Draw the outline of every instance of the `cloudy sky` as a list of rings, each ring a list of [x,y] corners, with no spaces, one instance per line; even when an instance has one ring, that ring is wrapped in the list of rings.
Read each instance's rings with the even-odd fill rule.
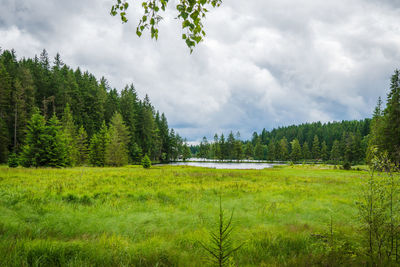
[[[159,40],[155,43],[147,34],[139,38],[134,33],[140,11],[135,4],[131,4],[128,23],[122,25],[118,17],[112,17],[108,14],[114,0],[83,0],[79,1],[51,0],[0,0],[0,46],[4,49],[15,49],[18,57],[32,57],[45,47],[52,58],[59,51],[64,62],[73,68],[80,67],[93,73],[99,78],[105,75],[112,87],[119,89],[133,82],[141,98],[147,93],[157,109],[166,114],[170,125],[190,141],[199,140],[204,135],[210,138],[217,132],[240,131],[243,138],[248,138],[253,131],[306,122],[369,118],[379,95],[385,98],[388,91],[390,77],[395,68],[400,68],[400,2],[396,0],[247,0],[225,0],[220,8],[212,10],[205,22],[207,37],[191,55],[181,38],[180,22],[175,19],[174,8],[176,1],[170,0],[172,4],[161,22]]]

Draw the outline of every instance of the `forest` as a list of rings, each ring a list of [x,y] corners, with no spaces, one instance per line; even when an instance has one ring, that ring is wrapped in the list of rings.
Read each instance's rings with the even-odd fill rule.
[[[47,51],[43,50],[39,56],[18,60],[14,50],[3,50],[0,55],[0,163],[4,163],[11,159],[14,163],[18,160],[23,166],[52,166],[56,167],[84,165],[103,166],[119,166],[140,161],[146,154],[152,161],[165,162],[182,157],[188,157],[190,152],[185,140],[169,127],[166,116],[155,109],[147,95],[141,100],[132,83],[121,90],[111,87],[104,77],[98,79],[92,74],[79,68],[73,70],[61,60],[61,56],[57,54],[51,64]]]
[[[368,141],[371,119],[363,119],[365,120],[353,121],[330,122],[322,124],[321,122],[308,123],[277,128],[270,131],[263,129],[261,133],[254,132],[251,140],[240,141],[240,133],[234,134],[230,132],[227,138],[222,134],[219,136],[215,133],[213,142],[209,143],[205,136],[199,145],[191,147],[193,153],[202,158],[225,160],[234,159],[232,160],[250,159],[276,161],[317,161],[330,162],[336,164],[343,162],[348,162],[352,164],[365,162],[366,151],[368,146]]]

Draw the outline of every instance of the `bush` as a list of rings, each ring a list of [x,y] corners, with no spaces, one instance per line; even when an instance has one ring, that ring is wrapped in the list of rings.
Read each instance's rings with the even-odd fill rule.
[[[146,169],[151,167],[151,161],[147,155],[147,153],[142,159],[141,163],[144,169],[145,167]]]
[[[351,170],[351,164],[349,162],[345,162],[343,165],[343,169],[346,170]]]
[[[8,165],[10,168],[14,168],[18,167],[19,163],[18,165],[18,158],[16,154],[14,153],[13,153],[9,156],[8,161]]]

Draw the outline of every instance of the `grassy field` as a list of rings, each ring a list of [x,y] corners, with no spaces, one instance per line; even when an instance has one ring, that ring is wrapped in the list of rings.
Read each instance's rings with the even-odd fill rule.
[[[290,166],[261,170],[222,170],[177,166],[155,166],[149,170],[134,166],[119,168],[93,168],[85,167],[65,169],[11,169],[2,165],[0,169],[0,266],[203,266],[208,264],[207,252],[199,245],[199,241],[209,242],[209,231],[217,227],[220,193],[223,207],[229,213],[234,210],[232,238],[237,245],[245,242],[242,248],[232,255],[229,263],[233,266],[290,266],[340,264],[361,264],[362,260],[356,254],[360,245],[360,236],[358,232],[356,200],[360,191],[360,184],[369,174],[365,171],[350,171],[336,170],[326,166]],[[331,217],[335,242],[335,248],[330,241]]]

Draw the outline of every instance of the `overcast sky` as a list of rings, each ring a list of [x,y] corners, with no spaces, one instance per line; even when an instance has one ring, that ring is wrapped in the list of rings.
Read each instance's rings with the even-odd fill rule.
[[[121,24],[119,17],[111,17],[108,12],[114,0],[51,0],[0,0],[0,46],[4,49],[15,49],[18,57],[32,57],[45,47],[52,58],[59,51],[64,62],[73,68],[80,67],[100,77],[107,77],[111,86],[119,90],[127,84],[133,83],[141,98],[147,93],[155,107],[166,114],[170,125],[190,141],[200,140],[203,135],[211,138],[217,132],[240,131],[242,138],[248,138],[253,131],[306,122],[359,119],[370,117],[379,95],[385,98],[389,87],[390,77],[395,69],[400,67],[400,2],[385,0],[225,0],[220,8],[211,10],[205,22],[206,40],[195,48],[191,55],[181,38],[180,22],[175,19],[174,0],[169,0],[172,4],[161,22],[159,39],[156,43],[146,34],[139,39],[134,33],[140,10],[131,5],[128,24]]]

